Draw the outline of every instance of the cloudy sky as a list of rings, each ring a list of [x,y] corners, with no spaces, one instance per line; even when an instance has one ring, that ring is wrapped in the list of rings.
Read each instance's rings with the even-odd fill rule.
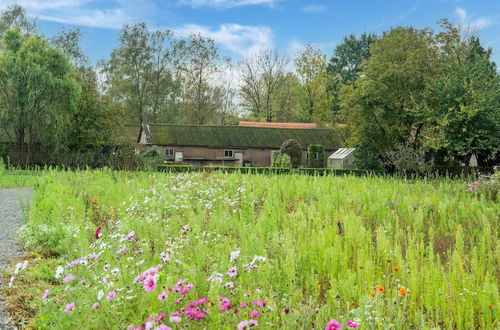
[[[305,44],[310,43],[320,48],[329,55],[345,34],[366,32],[379,33],[396,25],[437,28],[436,21],[441,18],[447,18],[455,23],[471,27],[479,34],[484,44],[494,49],[494,58],[500,65],[500,0],[276,0],[16,0],[0,0],[0,11],[13,3],[23,6],[31,17],[37,17],[42,31],[50,36],[63,27],[79,27],[84,33],[83,47],[93,62],[107,57],[114,47],[122,24],[145,21],[152,27],[168,28],[180,35],[199,32],[214,39],[220,47],[222,53],[238,60],[247,54],[266,48],[273,48],[287,52],[292,56]]]

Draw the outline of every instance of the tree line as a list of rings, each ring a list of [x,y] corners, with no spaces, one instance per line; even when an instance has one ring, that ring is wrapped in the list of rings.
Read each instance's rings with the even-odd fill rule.
[[[306,45],[293,60],[285,54],[274,50],[266,50],[250,55],[236,63],[222,56],[213,39],[196,34],[181,39],[168,29],[154,29],[143,23],[122,26],[117,45],[107,59],[92,65],[80,47],[82,33],[78,30],[63,30],[50,38],[39,33],[36,22],[28,19],[22,7],[15,5],[6,9],[0,16],[0,124],[3,136],[17,146],[25,164],[33,164],[35,153],[42,151],[56,158],[63,154],[102,150],[123,144],[122,126],[149,123],[232,125],[241,119],[272,122],[313,122],[325,126],[339,126],[346,139],[346,146],[357,146],[358,166],[365,168],[390,167],[420,169],[432,162],[439,164],[468,163],[474,154],[482,165],[498,164],[500,141],[500,78],[495,64],[491,58],[492,50],[483,47],[478,37],[444,20],[440,21],[439,30],[394,27],[380,35],[364,33],[359,36],[347,35],[336,48],[330,58],[312,45]]]

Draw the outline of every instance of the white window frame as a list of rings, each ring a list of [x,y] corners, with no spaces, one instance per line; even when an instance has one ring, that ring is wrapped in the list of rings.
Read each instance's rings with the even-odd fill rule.
[[[165,156],[168,157],[175,157],[175,149],[171,148],[166,148],[164,151]],[[170,153],[171,150],[171,155]]]
[[[224,150],[224,158],[234,158],[234,151],[232,150]]]

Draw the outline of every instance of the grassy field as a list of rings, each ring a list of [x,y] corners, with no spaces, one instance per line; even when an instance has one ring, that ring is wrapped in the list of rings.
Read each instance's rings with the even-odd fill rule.
[[[464,180],[409,181],[393,178],[323,177],[292,175],[254,175],[207,173],[172,174],[99,171],[49,172],[37,178],[36,197],[25,226],[19,235],[32,254],[26,268],[19,266],[8,293],[33,300],[22,305],[32,314],[30,326],[36,328],[80,328],[109,329],[122,328],[161,329],[190,327],[211,329],[262,328],[313,329],[336,328],[335,320],[345,328],[358,326],[363,329],[493,329],[499,326],[499,282],[500,274],[499,203],[470,193]]]

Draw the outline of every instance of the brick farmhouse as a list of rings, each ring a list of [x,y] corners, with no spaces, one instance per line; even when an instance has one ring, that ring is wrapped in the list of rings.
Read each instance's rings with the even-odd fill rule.
[[[337,130],[333,128],[286,128],[280,127],[230,126],[203,126],[181,125],[154,125],[141,125],[138,142],[142,150],[156,144],[169,160],[191,164],[198,167],[214,165],[233,166],[243,166],[247,164],[254,166],[271,166],[271,152],[279,149],[283,142],[288,139],[297,139],[303,147],[303,156],[304,166],[306,163],[307,149],[310,144],[322,144],[325,148],[325,156],[328,157],[341,146],[341,140]]]

